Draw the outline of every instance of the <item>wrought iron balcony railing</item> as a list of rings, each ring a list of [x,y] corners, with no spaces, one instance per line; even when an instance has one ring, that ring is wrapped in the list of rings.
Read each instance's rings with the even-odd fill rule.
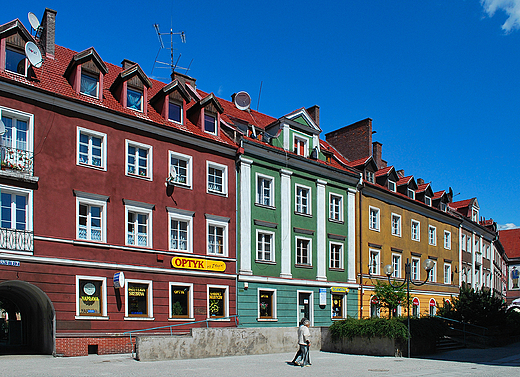
[[[29,151],[12,148],[11,147],[1,146],[1,166],[2,170],[9,170],[18,171],[22,173],[27,174],[33,175],[33,152]]]
[[[22,230],[7,228],[0,228],[0,249],[4,249],[12,251],[24,251],[33,252],[33,243],[34,235],[33,231]]]

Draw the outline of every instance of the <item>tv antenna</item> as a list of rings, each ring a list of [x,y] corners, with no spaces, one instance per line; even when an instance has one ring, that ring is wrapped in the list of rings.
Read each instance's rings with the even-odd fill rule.
[[[28,19],[30,24],[32,28],[35,32],[35,36],[37,39],[40,38],[43,27],[42,29],[40,22],[38,18],[34,13],[30,12],[28,12]]]
[[[154,64],[152,68],[152,75],[156,64],[160,64],[165,65],[169,67],[171,71],[171,78],[177,66],[181,56],[180,52],[174,64],[174,35],[179,35],[182,43],[186,43],[186,37],[184,31],[176,32],[175,33],[171,27],[169,32],[160,32],[159,24],[153,24],[154,28],[156,32],[160,45],[160,47],[155,59]],[[157,60],[158,56],[162,49],[166,48],[163,41],[162,36],[165,35],[170,35],[170,62],[168,63],[162,62]],[[180,67],[178,68],[186,70],[186,74],[190,68],[184,68]],[[160,68],[166,68],[165,66]]]

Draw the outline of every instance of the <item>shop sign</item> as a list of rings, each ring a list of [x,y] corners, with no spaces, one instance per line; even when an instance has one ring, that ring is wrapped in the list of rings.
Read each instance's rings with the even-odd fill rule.
[[[331,293],[348,293],[349,291],[349,289],[345,287],[330,287]]]
[[[0,260],[0,265],[2,265],[18,267],[20,266],[20,262],[16,261],[6,260]]]
[[[128,296],[132,296],[143,297],[146,295],[146,290],[148,289],[144,287],[134,286],[128,288]]]
[[[173,268],[187,269],[199,270],[216,271],[225,271],[226,267],[226,263],[222,261],[208,260],[191,258],[179,257],[175,257],[171,259],[171,264]]]
[[[114,281],[114,288],[124,288],[125,282],[124,272],[119,272],[114,274],[113,283]]]
[[[326,305],[327,301],[327,292],[326,288],[319,288],[319,295],[320,301],[319,305],[323,306]]]

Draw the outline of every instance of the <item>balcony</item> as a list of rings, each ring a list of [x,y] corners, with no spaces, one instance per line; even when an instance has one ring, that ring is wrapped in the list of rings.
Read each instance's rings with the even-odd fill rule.
[[[10,147],[3,146],[0,147],[1,157],[0,165],[1,167],[0,176],[6,178],[33,183],[38,183],[38,177],[34,177],[34,160],[32,151],[21,150]]]
[[[34,235],[33,231],[21,230],[14,229],[8,228],[0,228],[0,249],[5,250],[23,252],[33,252],[33,243]]]

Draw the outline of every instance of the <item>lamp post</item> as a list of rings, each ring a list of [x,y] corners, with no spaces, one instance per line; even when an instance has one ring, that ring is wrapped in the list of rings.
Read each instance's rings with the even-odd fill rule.
[[[394,269],[392,265],[387,265],[384,267],[384,271],[387,276],[390,285],[394,288],[402,288],[406,283],[407,295],[407,323],[408,333],[407,350],[408,358],[410,358],[410,339],[411,335],[410,330],[410,282],[415,286],[421,286],[427,283],[429,279],[429,274],[434,266],[434,262],[430,259],[426,259],[423,264],[423,267],[427,273],[425,280],[419,283],[411,281],[411,264],[408,258],[405,265],[405,277],[404,281],[400,284],[394,285],[391,280],[391,276],[394,272]]]

